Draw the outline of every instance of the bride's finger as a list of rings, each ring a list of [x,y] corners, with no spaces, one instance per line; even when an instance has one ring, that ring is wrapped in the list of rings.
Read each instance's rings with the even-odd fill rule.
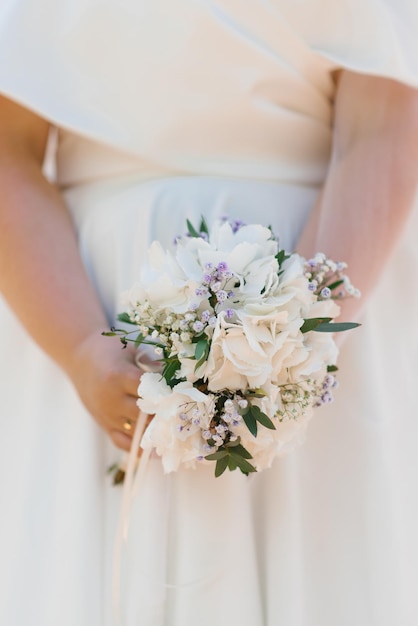
[[[132,441],[132,437],[126,433],[119,430],[109,430],[109,434],[115,446],[124,451],[129,452],[131,448]]]
[[[136,366],[132,366],[127,369],[124,375],[123,384],[123,388],[126,393],[134,397],[138,396],[137,392],[142,372]]]
[[[121,420],[122,418],[131,420],[132,422],[136,422],[138,418],[139,414],[139,409],[136,403],[137,397],[128,395],[125,395],[122,399],[118,406],[119,412],[119,416],[117,416],[117,422],[120,426]]]

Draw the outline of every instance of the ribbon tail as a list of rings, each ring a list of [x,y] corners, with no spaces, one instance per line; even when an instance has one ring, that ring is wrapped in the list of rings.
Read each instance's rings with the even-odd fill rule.
[[[122,501],[118,525],[115,541],[113,561],[112,593],[114,613],[117,624],[121,625],[120,606],[121,566],[122,548],[127,539],[129,527],[131,505],[134,492],[138,488],[147,466],[151,450],[145,450],[141,456],[135,477],[135,468],[137,464],[137,457],[140,443],[146,427],[148,415],[140,411],[139,417],[136,424],[133,438],[128,458],[127,468],[123,488]]]

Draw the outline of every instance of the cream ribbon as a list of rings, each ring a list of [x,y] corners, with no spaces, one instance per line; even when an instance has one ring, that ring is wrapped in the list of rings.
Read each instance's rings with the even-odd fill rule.
[[[138,450],[147,425],[148,415],[140,410],[135,427],[127,464],[123,487],[121,508],[115,541],[113,563],[112,597],[116,624],[122,626],[120,610],[121,568],[122,551],[123,545],[127,543],[131,509],[134,496],[139,490],[145,476],[152,449],[143,450],[138,463]],[[138,366],[142,371],[151,372],[161,372],[160,363],[149,359],[147,354],[138,352],[135,361]]]

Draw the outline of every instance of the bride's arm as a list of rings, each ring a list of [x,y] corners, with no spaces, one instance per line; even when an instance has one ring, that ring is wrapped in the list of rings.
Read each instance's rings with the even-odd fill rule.
[[[107,323],[96,294],[87,276],[78,253],[76,238],[70,216],[57,188],[46,181],[42,173],[42,165],[49,128],[48,123],[34,114],[4,98],[0,98],[0,290],[22,323],[35,340],[70,376],[87,408],[118,445],[128,450],[130,440],[122,431],[123,419],[136,417],[135,395],[138,382],[138,371],[134,365],[131,350],[121,350],[120,343],[99,336]]]
[[[305,229],[297,250],[308,257],[320,250],[336,260],[345,260],[349,263],[348,273],[354,285],[362,291],[362,300],[350,299],[344,302],[343,315],[347,320],[357,317],[397,244],[416,200],[418,187],[418,91],[389,79],[374,77],[343,71],[338,84],[335,105],[334,134],[332,156],[328,173],[320,198]]]

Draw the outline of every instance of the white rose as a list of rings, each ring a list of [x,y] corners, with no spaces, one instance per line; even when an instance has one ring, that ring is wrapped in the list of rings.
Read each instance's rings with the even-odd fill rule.
[[[223,223],[215,223],[210,234],[210,242],[213,247],[224,252],[230,252],[241,243],[257,244],[263,251],[263,257],[272,254],[273,256],[277,253],[278,245],[276,241],[271,240],[271,231],[267,228],[261,225],[255,224],[247,225],[243,226],[234,233],[229,223],[225,222]]]
[[[304,350],[300,352],[304,354],[304,358],[298,363],[287,363],[289,375],[289,380],[296,382],[301,379],[309,377],[320,380],[326,375],[326,366],[336,363],[338,356],[338,349],[332,334],[312,331],[304,335]]]
[[[182,463],[193,464],[197,457],[207,453],[203,450],[204,441],[201,436],[201,430],[208,428],[214,412],[214,402],[211,396],[203,393],[197,389],[189,382],[181,382],[172,389],[160,378],[160,382],[150,378],[142,385],[142,380],[138,390],[142,397],[138,401],[138,405],[144,410],[153,409],[154,418],[150,423],[144,434],[141,444],[142,448],[155,448],[157,453],[161,457],[163,466],[165,472],[176,471]],[[182,424],[180,413],[190,414],[195,409],[199,410],[200,424],[194,424],[192,421]],[[159,374],[144,374],[142,378],[147,377],[157,377]],[[155,398],[147,396],[149,394],[159,394]]]
[[[242,325],[226,322],[223,317],[219,317],[214,332],[205,372],[205,378],[208,382],[208,388],[213,391],[224,389],[236,390],[262,386],[269,378],[271,374],[271,351],[273,340],[268,326],[247,324]]]
[[[204,271],[205,259],[210,259],[211,262],[215,264],[220,260],[217,255],[209,243],[200,238],[191,237],[182,239],[177,245],[175,255],[177,263],[187,278],[200,284]]]
[[[138,395],[137,406],[144,412],[150,414],[155,414],[157,411],[163,399],[169,397],[171,394],[171,389],[167,384],[165,380],[160,373],[143,373],[138,387]]]
[[[160,309],[168,308],[176,312],[185,312],[188,308],[191,297],[194,295],[197,284],[194,280],[188,278],[176,260],[169,252],[165,252],[159,242],[153,242],[148,252],[148,263],[145,265],[141,274],[141,284],[143,291],[144,297],[149,300],[153,308]]]

